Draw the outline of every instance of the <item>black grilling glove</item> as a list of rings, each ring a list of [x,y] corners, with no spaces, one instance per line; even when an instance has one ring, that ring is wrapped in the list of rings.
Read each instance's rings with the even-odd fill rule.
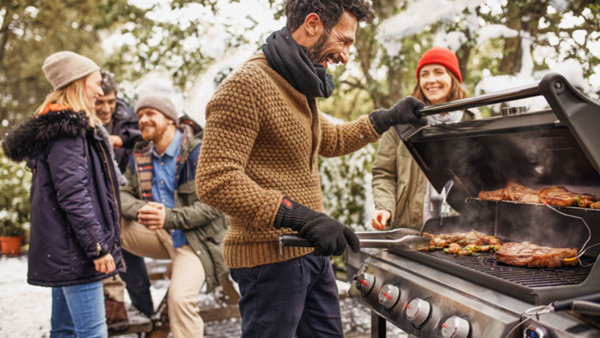
[[[410,124],[423,126],[427,125],[427,119],[420,114],[420,110],[422,110],[425,105],[421,101],[409,95],[408,97],[401,99],[390,109],[379,109],[371,113],[369,117],[373,126],[377,132],[381,135],[389,129],[389,128],[399,124]]]
[[[357,254],[360,250],[360,242],[353,230],[346,226],[322,213],[317,212],[305,206],[292,201],[285,196],[282,201],[275,219],[274,227],[278,229],[282,227],[287,227],[299,232],[299,235],[309,240],[316,248],[314,252],[317,255],[330,256],[343,254],[348,245]]]

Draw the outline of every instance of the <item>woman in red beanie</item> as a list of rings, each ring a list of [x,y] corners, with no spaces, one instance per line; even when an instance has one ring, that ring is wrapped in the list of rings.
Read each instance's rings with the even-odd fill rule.
[[[395,130],[392,129],[383,134],[373,166],[373,179],[372,183],[375,209],[371,216],[371,222],[373,227],[378,230],[404,227],[420,229],[423,223],[431,216],[432,208],[430,201],[430,196],[437,193],[431,188],[425,176],[404,145]],[[462,77],[457,57],[453,52],[445,48],[434,47],[423,54],[417,65],[416,77],[418,81],[413,92],[412,96],[429,105],[436,105],[468,97],[461,85]],[[429,124],[451,123],[480,118],[479,113],[474,110],[452,112],[427,117]]]

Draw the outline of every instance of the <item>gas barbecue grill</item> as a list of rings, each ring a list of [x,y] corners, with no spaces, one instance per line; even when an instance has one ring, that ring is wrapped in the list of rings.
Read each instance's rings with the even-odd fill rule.
[[[424,225],[422,231],[434,234],[477,231],[496,236],[503,241],[527,241],[550,247],[582,247],[587,241],[586,250],[578,266],[551,269],[508,266],[495,262],[493,253],[457,257],[440,251],[433,252],[369,249],[364,249],[358,254],[347,253],[347,263],[359,270],[348,293],[372,310],[372,337],[385,337],[385,325],[387,320],[414,336],[423,337],[489,338],[498,337],[600,337],[600,317],[571,311],[546,313],[521,322],[530,309],[563,300],[585,297],[598,301],[600,292],[599,248],[591,246],[600,242],[600,210],[575,207],[552,207],[542,204],[528,204],[510,201],[485,201],[477,198],[479,192],[503,188],[509,179],[536,190],[544,186],[562,185],[571,191],[600,195],[600,106],[583,96],[559,74],[548,74],[536,85],[424,108],[423,114],[433,114],[516,100],[541,95],[547,100],[551,109],[529,113],[413,129],[397,129],[412,155],[436,190],[451,186],[446,200],[461,216],[432,218]]]

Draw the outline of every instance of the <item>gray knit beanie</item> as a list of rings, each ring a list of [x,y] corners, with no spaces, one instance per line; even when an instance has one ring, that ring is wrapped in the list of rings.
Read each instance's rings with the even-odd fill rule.
[[[176,126],[178,126],[178,116],[177,112],[173,103],[167,96],[160,94],[156,94],[146,95],[139,99],[135,106],[135,110],[136,114],[140,109],[147,108],[151,108],[156,110],[160,112],[168,118],[174,121]]]
[[[48,80],[52,85],[54,90],[60,89],[73,82],[90,74],[95,71],[100,70],[100,68],[93,60],[70,51],[62,51],[53,54],[46,58],[42,67],[43,72]]]

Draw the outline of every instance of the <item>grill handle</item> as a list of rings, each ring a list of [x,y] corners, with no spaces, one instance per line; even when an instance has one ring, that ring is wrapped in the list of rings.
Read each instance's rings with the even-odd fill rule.
[[[570,310],[582,314],[586,314],[596,316],[600,316],[600,304],[589,301],[578,300],[569,301],[570,305],[562,310]],[[558,311],[555,307],[555,311]]]
[[[598,307],[599,310],[600,308],[600,293],[590,295],[586,296],[568,300],[556,301],[552,303],[555,311],[566,311],[570,310],[577,311],[577,308],[582,309],[580,308],[586,309],[590,307],[588,303],[595,303]]]
[[[419,112],[424,116],[435,115],[437,114],[450,112],[489,105],[507,101],[523,99],[541,95],[538,84],[533,84],[531,85],[525,86],[497,92],[487,94],[475,97],[458,100],[437,105],[427,106]]]

